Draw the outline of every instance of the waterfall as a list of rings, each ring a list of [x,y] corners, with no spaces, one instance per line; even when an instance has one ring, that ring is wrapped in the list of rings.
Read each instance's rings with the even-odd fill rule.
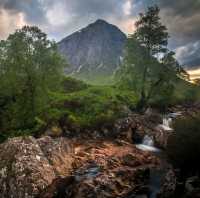
[[[145,145],[150,146],[154,146],[154,142],[152,138],[150,136],[146,135],[145,134],[142,144]]]
[[[172,119],[177,117],[181,115],[181,112],[177,112],[175,113],[170,113],[164,116],[163,117],[162,124],[159,124],[157,127],[157,129],[164,131],[173,131],[172,127],[171,129],[172,122]],[[141,144],[136,144],[136,147],[141,150],[146,151],[156,152],[160,152],[160,150],[158,148],[154,147],[154,141],[152,137],[148,135],[145,135]]]
[[[145,151],[158,152],[159,152],[159,148],[158,150],[155,146],[154,148],[154,143],[153,138],[147,135],[145,135],[141,144],[137,144],[136,147],[141,150]]]
[[[172,118],[163,118],[163,125],[167,126],[165,127],[170,127],[172,120]]]
[[[164,117],[163,118],[163,123],[159,125],[158,124],[158,128],[162,129],[160,130],[168,131],[172,131],[173,129],[171,127],[172,122],[172,118],[167,116],[166,116]]]

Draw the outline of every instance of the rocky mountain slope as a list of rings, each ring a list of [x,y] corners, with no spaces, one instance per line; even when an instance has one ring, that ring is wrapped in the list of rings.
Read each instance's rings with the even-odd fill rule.
[[[103,20],[98,20],[91,24],[77,32],[76,32],[60,41],[58,45],[59,50],[64,57],[66,57],[70,66],[65,69],[67,74],[72,74],[82,79],[92,80],[95,78],[99,78],[112,75],[115,70],[120,63],[121,62],[125,44],[127,36],[122,32],[115,26],[110,24]]]

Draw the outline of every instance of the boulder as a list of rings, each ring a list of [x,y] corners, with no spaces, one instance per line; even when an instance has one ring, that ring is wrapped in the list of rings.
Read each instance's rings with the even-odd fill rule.
[[[172,167],[168,167],[168,171],[167,169],[164,175],[164,177],[161,187],[160,192],[158,197],[161,198],[169,198],[173,196],[176,189],[176,183],[177,185],[176,177],[175,173]]]
[[[30,198],[34,197],[40,193],[44,189],[52,183],[59,175],[66,176],[68,175],[70,171],[72,166],[72,162],[71,158],[72,150],[68,141],[63,138],[61,138],[54,140],[49,137],[44,137],[37,140],[32,137],[16,137],[18,138],[9,139],[4,143],[0,145],[0,192],[1,198]]]
[[[187,179],[185,184],[186,196],[189,198],[200,198],[200,178],[196,176],[192,177],[191,177]]]

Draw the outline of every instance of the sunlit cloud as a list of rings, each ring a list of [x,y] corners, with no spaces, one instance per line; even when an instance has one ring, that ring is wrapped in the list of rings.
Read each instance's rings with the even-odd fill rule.
[[[129,15],[131,14],[132,8],[132,4],[130,0],[128,0],[124,3],[123,8],[123,10],[124,14],[128,16]]]
[[[128,34],[133,34],[135,30],[135,19],[131,18],[129,19],[127,19],[123,21],[119,22],[119,28],[120,26],[122,30]]]
[[[200,79],[200,69],[197,69],[193,70],[189,70],[187,71],[190,76],[190,78],[191,80]],[[200,65],[199,66],[200,68]]]
[[[16,13],[11,11],[3,10],[5,9],[0,9],[0,39],[5,39],[8,35],[8,33],[11,33],[15,31],[15,29],[17,29],[22,28],[24,25],[29,24],[25,21],[25,17],[23,13],[22,12]]]

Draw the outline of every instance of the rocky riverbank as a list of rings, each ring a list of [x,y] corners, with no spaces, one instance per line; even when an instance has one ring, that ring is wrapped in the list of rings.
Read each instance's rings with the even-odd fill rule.
[[[46,198],[61,197],[83,198],[96,197],[142,197],[147,197],[151,194],[149,184],[151,168],[160,167],[160,159],[150,153],[139,150],[133,145],[122,140],[112,141],[91,141],[85,142],[70,140],[66,138],[59,138],[53,139],[49,137],[44,137],[36,140],[32,137],[20,137],[11,139],[0,145],[0,157],[1,161],[0,166],[0,192],[2,198],[8,198],[12,197],[19,198],[25,197],[29,198],[36,197]]]
[[[154,154],[153,152],[141,150],[134,144],[142,142],[145,136],[150,137],[157,147],[165,149],[168,137],[173,132],[168,124],[162,114],[154,111],[147,111],[145,115],[131,113],[127,118],[120,119],[108,126],[102,126],[99,130],[92,133],[76,133],[71,137],[55,137],[49,129],[51,137],[45,136],[38,139],[31,137],[20,137],[10,139],[0,145],[0,193],[2,198],[31,198],[35,197],[42,198],[88,198],[92,197],[103,198],[171,198],[177,186],[175,172],[172,167],[166,160],[161,153]],[[199,183],[198,177],[187,179],[185,189],[188,195],[198,195],[197,186]],[[178,116],[192,115],[197,112],[196,108],[191,108],[191,110],[183,111]],[[169,116],[174,116],[174,113]]]

